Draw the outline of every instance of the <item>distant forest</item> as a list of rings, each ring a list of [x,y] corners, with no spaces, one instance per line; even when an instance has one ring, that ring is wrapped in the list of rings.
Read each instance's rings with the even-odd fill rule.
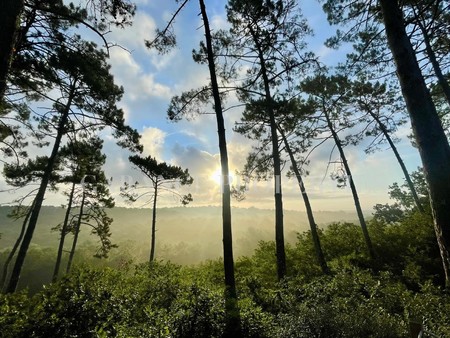
[[[190,264],[199,263],[205,260],[218,258],[222,255],[221,240],[221,229],[220,225],[221,211],[220,207],[177,207],[173,208],[160,208],[159,212],[158,240],[156,255],[157,260],[168,260],[180,264]],[[108,211],[108,215],[114,220],[111,226],[111,241],[119,246],[111,251],[112,255],[125,251],[131,253],[135,264],[147,261],[151,236],[150,221],[152,209],[116,207]],[[251,255],[258,245],[258,241],[269,241],[273,239],[274,233],[273,225],[274,219],[273,210],[266,210],[254,208],[233,208],[235,234],[236,256]],[[33,239],[33,244],[41,247],[54,249],[56,258],[56,249],[59,238],[58,232],[52,229],[64,218],[64,208],[45,206],[42,211],[37,230]],[[20,221],[14,221],[6,216],[12,211],[13,207],[0,207],[0,249],[4,252],[10,249],[16,240],[20,225]],[[298,233],[302,233],[308,230],[308,226],[306,213],[297,211],[285,211],[286,233],[287,242],[295,242]],[[316,218],[321,229],[331,222],[342,221],[352,222],[356,220],[356,215],[349,212],[318,212]],[[89,227],[80,230],[80,244],[100,245],[91,234]]]

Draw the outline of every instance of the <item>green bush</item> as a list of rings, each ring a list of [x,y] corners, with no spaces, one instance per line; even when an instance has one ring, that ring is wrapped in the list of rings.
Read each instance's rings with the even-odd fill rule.
[[[410,213],[401,222],[388,224],[377,221],[370,221],[369,230],[378,255],[376,262],[368,259],[360,227],[349,223],[334,223],[320,233],[324,252],[332,271],[331,275],[323,276],[317,263],[309,232],[299,235],[296,245],[286,245],[288,276],[283,281],[277,282],[275,248],[274,242],[261,242],[252,256],[239,258],[236,263],[236,272],[242,333],[246,337],[403,337],[408,336],[408,322],[414,319],[422,320],[426,330],[440,337],[450,336],[450,295],[437,286],[441,268],[433,231],[426,216]],[[70,274],[32,296],[23,291],[10,295],[0,295],[0,337],[222,337],[227,319],[225,314],[223,261],[216,260],[184,267],[165,262],[138,265],[124,264],[121,269],[86,265],[77,268]]]

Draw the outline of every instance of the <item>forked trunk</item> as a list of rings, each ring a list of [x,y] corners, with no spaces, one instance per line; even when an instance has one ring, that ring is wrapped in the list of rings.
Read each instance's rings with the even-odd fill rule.
[[[0,287],[1,287],[3,291],[4,286],[8,273],[9,264],[10,264],[23,238],[29,218],[30,217],[34,202],[33,203],[28,211],[22,224],[21,230],[19,235],[4,264],[3,269],[2,275],[0,283]]]
[[[83,216],[84,212],[84,209],[86,194],[83,187],[82,199],[80,207],[80,209],[77,221],[74,231],[74,236],[72,245],[68,260],[66,271],[66,273],[69,273],[72,265],[75,252],[77,244]]]
[[[68,223],[72,206],[73,198],[75,190],[75,181],[74,183],[73,181],[66,212],[65,216],[61,230],[60,239],[57,253],[57,257],[53,274],[52,278],[52,282],[56,282],[58,276],[61,263],[64,246],[65,238],[67,233]]]

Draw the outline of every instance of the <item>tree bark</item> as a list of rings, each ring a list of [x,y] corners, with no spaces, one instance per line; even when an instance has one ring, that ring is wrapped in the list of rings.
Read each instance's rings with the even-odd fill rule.
[[[414,200],[416,206],[420,213],[424,213],[424,209],[420,202],[417,192],[411,179],[408,171],[398,151],[387,130],[385,126],[381,121],[377,115],[370,111],[369,113],[379,126],[382,132],[389,144],[401,168],[408,186],[410,190]]]
[[[158,184],[157,181],[154,190],[153,207],[152,214],[152,218],[151,239],[150,259],[150,263],[154,261],[155,252],[155,248],[156,238],[155,239],[156,233],[156,208],[157,204],[158,188]]]
[[[4,264],[3,269],[2,275],[0,283],[0,287],[3,289],[5,286],[5,282],[7,277],[9,265],[11,262],[23,238],[29,218],[30,217],[34,202],[33,203],[30,207],[22,224],[21,230],[19,235]]]
[[[403,14],[399,6],[398,0],[380,0],[388,43],[393,55],[401,88],[411,120],[412,127],[421,158],[430,194],[431,207],[434,220],[434,226],[443,264],[446,286],[450,288],[450,148],[439,117],[422,74],[409,38],[405,30]]]
[[[19,250],[11,276],[11,277],[6,290],[7,293],[12,293],[16,290],[25,258],[35,230],[46,191],[54,166],[64,132],[65,126],[68,120],[70,109],[75,93],[75,82],[71,88],[67,102],[61,115],[56,136],[51,155],[50,156],[37,193],[30,217],[29,223]]]
[[[270,89],[270,84],[265,63],[265,59],[263,53],[259,40],[252,28],[249,25],[250,32],[253,38],[257,51],[261,69],[261,73],[264,84],[265,97],[267,106],[267,112],[269,116],[272,148],[272,153],[274,169],[274,189],[275,211],[275,236],[278,280],[282,280],[286,275],[286,259],[284,237],[284,227],[283,210],[282,195],[281,172],[281,164],[278,140],[277,126],[275,118],[275,114],[273,106],[273,101]]]
[[[357,214],[363,234],[364,240],[366,244],[369,255],[372,260],[376,257],[371,240],[364,217],[360,203],[359,198],[352,174],[339,137],[335,130],[331,121],[327,113],[324,114],[326,118],[328,127],[331,132],[345,169],[346,175],[347,175],[353,198]]]
[[[70,194],[66,212],[65,216],[61,230],[61,235],[59,243],[59,245],[57,253],[57,257],[53,274],[52,278],[52,282],[56,282],[58,276],[61,263],[64,246],[65,239],[67,232],[68,223],[72,206],[73,198],[75,190],[75,182],[73,182]]]
[[[306,211],[309,223],[317,260],[324,274],[329,274],[330,272],[324,256],[316,223],[314,217],[311,205],[299,169],[293,153],[287,140],[282,130],[280,130],[280,135],[281,135],[291,162],[293,171],[296,176],[305,206]]]
[[[2,0],[2,8],[0,12],[0,89],[0,103],[3,99],[7,85],[7,79],[16,41],[17,34],[20,22],[20,15],[24,6],[24,0]]]
[[[208,64],[211,80],[218,132],[222,182],[222,207],[223,229],[223,249],[224,263],[225,285],[225,306],[226,324],[224,337],[242,337],[241,329],[239,308],[237,304],[237,295],[234,268],[231,213],[231,194],[229,178],[228,156],[225,129],[222,106],[216,72],[214,54],[212,44],[212,40],[209,23],[204,2],[204,0],[199,1],[204,27],[207,52]]]
[[[86,193],[83,186],[82,199],[79,214],[74,234],[74,237],[66,269],[66,271],[67,275],[70,271],[73,261],[73,259],[75,252],[78,240],[83,215],[84,211],[84,207],[85,203]]]
[[[427,54],[432,66],[439,84],[440,86],[449,105],[450,103],[450,86],[443,73],[430,42],[430,38],[428,33],[423,25],[419,21],[419,26],[422,32],[424,39]]]

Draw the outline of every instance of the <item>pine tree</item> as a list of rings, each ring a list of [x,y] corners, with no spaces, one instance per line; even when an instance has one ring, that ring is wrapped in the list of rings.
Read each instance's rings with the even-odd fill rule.
[[[156,235],[156,227],[157,205],[158,197],[165,192],[178,196],[182,205],[186,205],[193,200],[191,194],[181,195],[175,188],[176,183],[182,186],[193,184],[193,179],[186,168],[184,171],[181,167],[170,165],[165,162],[158,163],[152,156],[144,157],[136,155],[129,157],[130,162],[134,165],[152,182],[150,187],[141,185],[137,182],[132,185],[126,184],[121,189],[121,194],[132,202],[135,202],[139,199],[150,196],[150,200],[146,202],[152,202],[151,242],[150,249],[149,261],[153,262],[155,257]]]

